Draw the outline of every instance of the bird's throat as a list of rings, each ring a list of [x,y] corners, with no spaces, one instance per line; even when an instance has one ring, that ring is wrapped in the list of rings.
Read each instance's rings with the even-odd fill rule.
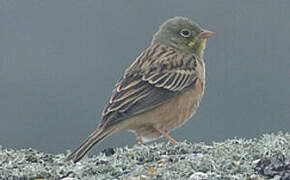
[[[203,41],[196,42],[192,48],[192,52],[196,55],[201,58],[203,58],[204,50],[206,47],[206,40],[201,40]]]

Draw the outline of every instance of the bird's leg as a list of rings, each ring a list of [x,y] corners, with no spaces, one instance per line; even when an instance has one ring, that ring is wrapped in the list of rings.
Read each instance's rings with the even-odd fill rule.
[[[143,145],[144,143],[141,136],[139,135],[137,135],[137,142],[139,145]]]
[[[168,139],[168,140],[172,145],[176,145],[177,143],[177,142],[174,138],[169,135],[167,131],[164,131],[158,128],[155,128],[161,135]]]

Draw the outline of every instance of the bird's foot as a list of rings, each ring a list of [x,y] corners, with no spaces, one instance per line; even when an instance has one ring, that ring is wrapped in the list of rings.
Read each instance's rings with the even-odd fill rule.
[[[155,128],[160,134],[166,138],[167,138],[168,141],[173,145],[177,145],[177,141],[172,137],[168,134],[168,131],[165,131],[158,128]]]

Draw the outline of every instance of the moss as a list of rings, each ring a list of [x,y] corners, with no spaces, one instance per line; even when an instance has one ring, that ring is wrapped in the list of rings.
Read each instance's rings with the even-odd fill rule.
[[[110,149],[110,153],[105,152],[90,158],[86,157],[78,163],[63,162],[68,153],[55,155],[43,153],[32,149],[13,150],[0,147],[0,179],[6,179],[13,177],[18,177],[24,179],[40,178],[49,179],[61,179],[66,177],[70,177],[74,179],[155,179],[227,179],[262,179],[262,175],[259,175],[260,172],[266,172],[260,169],[267,166],[260,163],[263,162],[270,162],[266,160],[268,159],[280,157],[285,160],[290,158],[290,134],[281,132],[276,134],[268,134],[256,139],[231,139],[224,142],[207,145],[200,143],[180,142],[176,147],[170,144],[160,143],[156,143],[145,145],[136,145],[131,148],[126,147],[122,148]],[[273,174],[267,178],[277,179],[284,172]],[[280,165],[284,163],[279,161]]]

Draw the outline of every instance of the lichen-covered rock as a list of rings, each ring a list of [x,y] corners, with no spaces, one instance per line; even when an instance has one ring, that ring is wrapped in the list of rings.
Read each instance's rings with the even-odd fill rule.
[[[255,168],[256,171],[260,174],[268,178],[273,178],[279,176],[281,180],[289,180],[290,178],[290,161],[289,157],[287,160],[284,156],[275,156],[277,157],[267,158],[263,159],[258,162],[256,167]]]
[[[183,179],[200,180],[205,179],[209,180],[240,179],[256,180],[260,179],[269,178],[275,179],[289,175],[289,165],[288,161],[290,158],[290,135],[287,133],[280,133],[276,134],[265,135],[256,139],[233,139],[220,143],[214,143],[211,145],[182,142],[175,146],[163,143],[158,144],[136,145],[131,148],[126,147],[122,148],[110,149],[104,151],[97,156],[87,157],[75,164],[63,161],[68,154],[58,154],[56,155],[43,153],[32,149],[27,149],[17,150],[0,148],[0,179],[7,179],[11,178],[18,179],[56,179],[71,180],[86,179],[90,180],[97,179],[143,179]],[[276,157],[284,157],[279,161],[270,160]],[[270,176],[267,172],[272,174]]]

